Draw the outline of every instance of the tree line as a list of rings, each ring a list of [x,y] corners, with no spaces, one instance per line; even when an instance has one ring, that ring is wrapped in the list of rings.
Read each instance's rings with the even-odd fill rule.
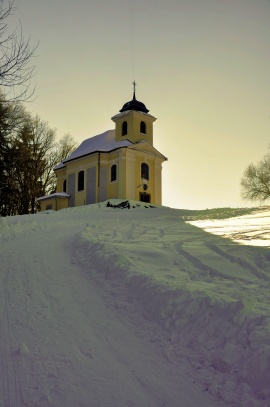
[[[66,134],[57,142],[56,135],[56,130],[51,128],[46,121],[44,121],[38,116],[33,116],[26,111],[21,102],[6,102],[3,95],[0,95],[0,216],[7,216],[21,214],[35,213],[38,209],[36,198],[56,191],[56,178],[53,169],[56,164],[62,161],[73,151],[76,146],[75,142],[71,135]]]
[[[35,89],[31,88],[31,82],[35,68],[32,64],[37,45],[31,47],[30,38],[25,38],[20,24],[18,29],[10,27],[10,18],[16,11],[15,0],[0,0],[0,216],[34,213],[38,209],[36,198],[55,191],[56,185],[56,180],[53,170],[54,166],[68,156],[76,146],[74,139],[67,133],[57,142],[55,129],[50,128],[47,122],[42,120],[38,115],[34,117],[24,108],[24,102],[32,100]]]

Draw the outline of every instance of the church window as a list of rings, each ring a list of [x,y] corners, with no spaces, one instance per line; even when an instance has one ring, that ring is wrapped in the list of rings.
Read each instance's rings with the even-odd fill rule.
[[[117,165],[115,164],[114,163],[111,167],[111,182],[113,182],[117,181]]]
[[[123,136],[127,135],[128,131],[128,126],[126,121],[125,120],[122,124],[122,136]]]
[[[66,188],[67,184],[66,178],[63,183],[63,192],[67,193],[66,192]]]
[[[144,121],[141,121],[140,126],[140,133],[142,134],[146,134],[146,125]]]
[[[83,191],[84,189],[84,171],[80,171],[78,174],[78,191]]]
[[[149,168],[148,164],[144,163],[141,163],[141,178],[147,180],[149,180]]]

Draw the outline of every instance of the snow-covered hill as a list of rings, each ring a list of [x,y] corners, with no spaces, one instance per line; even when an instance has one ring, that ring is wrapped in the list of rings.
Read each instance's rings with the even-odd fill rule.
[[[270,327],[269,308],[270,274],[270,249],[256,246],[241,245],[230,239],[215,235],[184,221],[187,217],[187,211],[159,207],[139,206],[139,202],[131,202],[123,208],[107,207],[105,203],[40,214],[0,219],[0,281],[1,285],[0,332],[0,407],[117,407],[121,406],[136,407],[198,407],[270,407]],[[238,217],[238,230],[245,221],[245,234],[249,225],[264,218],[264,231],[270,224],[269,213],[265,207],[261,212]],[[237,221],[230,219],[218,225],[219,231]],[[236,236],[236,230],[227,228],[223,234]],[[207,224],[201,222],[199,226],[207,228]],[[264,241],[268,238],[265,232]]]

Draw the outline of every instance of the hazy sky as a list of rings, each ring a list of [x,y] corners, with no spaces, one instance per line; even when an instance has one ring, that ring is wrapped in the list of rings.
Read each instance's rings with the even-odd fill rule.
[[[57,128],[59,137],[70,132],[78,142],[115,127],[110,118],[117,113],[124,103],[132,99],[132,80],[138,83],[136,95],[157,119],[154,125],[154,146],[169,159],[163,166],[163,204],[170,207],[197,209],[230,206],[246,206],[250,204],[240,199],[240,180],[248,164],[259,160],[267,153],[270,140],[270,0],[45,0],[17,0],[18,9],[13,19],[21,22],[25,36],[31,35],[32,44],[39,42],[35,63],[36,75],[33,82],[36,86],[36,100],[27,106],[28,110],[38,114],[53,127]]]

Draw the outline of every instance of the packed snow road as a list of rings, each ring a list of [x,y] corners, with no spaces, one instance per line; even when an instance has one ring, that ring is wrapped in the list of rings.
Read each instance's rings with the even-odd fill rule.
[[[93,281],[87,271],[80,266],[74,254],[74,240],[82,225],[76,221],[72,227],[61,226],[53,231],[36,229],[27,234],[22,232],[1,241],[0,256],[1,307],[0,312],[0,407],[7,407],[160,407],[218,407],[224,405],[215,401],[187,376],[188,364],[168,362],[155,344],[152,333],[159,335],[159,327],[152,322],[145,321],[132,303],[117,309],[109,292],[104,290]]]

